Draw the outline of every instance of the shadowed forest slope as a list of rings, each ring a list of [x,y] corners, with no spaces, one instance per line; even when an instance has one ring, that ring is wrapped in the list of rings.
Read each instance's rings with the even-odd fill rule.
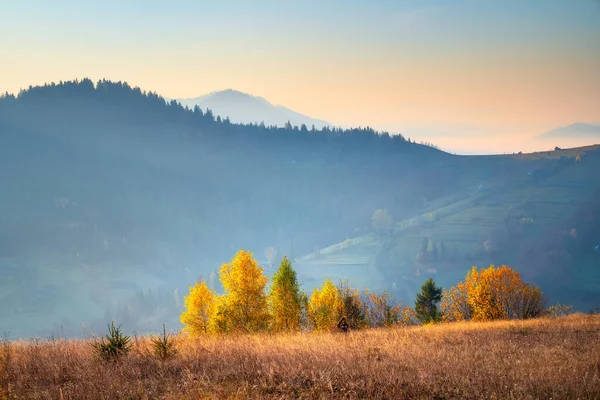
[[[135,314],[146,316],[132,325],[141,330],[159,327],[158,321],[176,318],[184,289],[201,275],[209,278],[239,247],[251,250],[270,273],[284,253],[298,264],[299,277],[308,290],[324,275],[347,278],[359,285],[387,289],[399,296],[408,296],[422,274],[449,271],[447,282],[460,278],[473,262],[498,262],[516,260],[515,266],[526,271],[530,261],[558,275],[571,273],[579,261],[578,251],[585,252],[588,265],[596,260],[592,249],[597,233],[589,222],[597,219],[598,152],[593,148],[544,154],[484,157],[460,157],[367,128],[349,130],[233,124],[197,107],[191,109],[120,82],[84,80],[36,87],[0,99],[0,331],[18,334],[46,334],[50,331],[113,318],[125,320]],[[373,228],[371,218],[376,210],[386,210],[393,217],[393,229],[384,233]],[[551,247],[568,253],[563,264],[540,261],[553,239],[560,242]],[[559,233],[575,228],[576,247],[572,248]],[[516,231],[527,242],[527,246],[510,247]],[[546,199],[544,215],[537,217],[538,199]]]

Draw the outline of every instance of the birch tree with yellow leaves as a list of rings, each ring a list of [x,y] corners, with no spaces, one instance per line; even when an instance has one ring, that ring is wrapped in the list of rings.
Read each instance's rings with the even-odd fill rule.
[[[224,294],[216,299],[216,304],[211,315],[211,327],[218,332],[228,332],[251,333],[263,331],[268,329],[270,320],[267,297],[265,290],[268,280],[264,275],[263,267],[259,265],[250,252],[241,249],[228,264],[223,264],[220,269],[220,280],[224,289]]]
[[[309,322],[313,329],[317,331],[330,331],[335,329],[339,321],[342,316],[344,305],[338,289],[331,280],[325,279],[323,286],[319,289],[315,288],[310,298],[308,305],[308,316]]]
[[[191,287],[189,295],[184,297],[184,310],[180,316],[180,320],[184,325],[184,331],[193,336],[209,333],[210,319],[214,302],[215,295],[207,286],[205,282],[200,282]]]

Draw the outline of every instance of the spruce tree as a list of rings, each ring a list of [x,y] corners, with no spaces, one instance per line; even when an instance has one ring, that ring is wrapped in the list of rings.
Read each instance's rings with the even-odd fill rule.
[[[442,292],[442,288],[435,285],[435,283],[431,277],[421,286],[421,293],[417,293],[415,304],[415,311],[419,320],[423,323],[435,322],[440,320],[440,314],[437,305],[441,300]]]
[[[296,274],[289,259],[284,256],[279,268],[272,278],[272,284],[269,295],[269,300],[272,316],[272,327],[273,331],[292,331],[299,330],[302,314],[302,298]]]

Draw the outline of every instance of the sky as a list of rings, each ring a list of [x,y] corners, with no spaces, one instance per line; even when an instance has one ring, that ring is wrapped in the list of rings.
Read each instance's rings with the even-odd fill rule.
[[[320,118],[341,126],[369,126],[432,142],[451,151],[467,153],[529,151],[541,145],[531,138],[555,128],[577,122],[600,123],[600,0],[240,0],[200,1],[112,0],[96,1],[0,0],[0,91],[16,92],[31,85],[77,78],[121,80],[171,98],[189,98],[229,88],[260,96],[315,118]]]

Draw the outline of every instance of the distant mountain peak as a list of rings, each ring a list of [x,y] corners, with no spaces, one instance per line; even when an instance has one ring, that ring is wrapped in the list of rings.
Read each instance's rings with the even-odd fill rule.
[[[176,99],[184,106],[193,107],[197,105],[203,110],[210,109],[214,114],[224,118],[229,117],[232,122],[237,123],[259,123],[263,122],[267,125],[276,125],[280,127],[285,125],[288,120],[292,125],[299,126],[303,124],[310,128],[313,124],[318,130],[325,126],[332,126],[329,122],[319,119],[315,119],[280,105],[274,105],[262,97],[252,95],[233,89],[226,89],[219,91],[215,91],[199,97],[183,99]]]
[[[591,124],[587,123],[573,123],[573,124],[557,128],[549,131],[539,136],[539,138],[569,138],[600,137],[600,125]]]

